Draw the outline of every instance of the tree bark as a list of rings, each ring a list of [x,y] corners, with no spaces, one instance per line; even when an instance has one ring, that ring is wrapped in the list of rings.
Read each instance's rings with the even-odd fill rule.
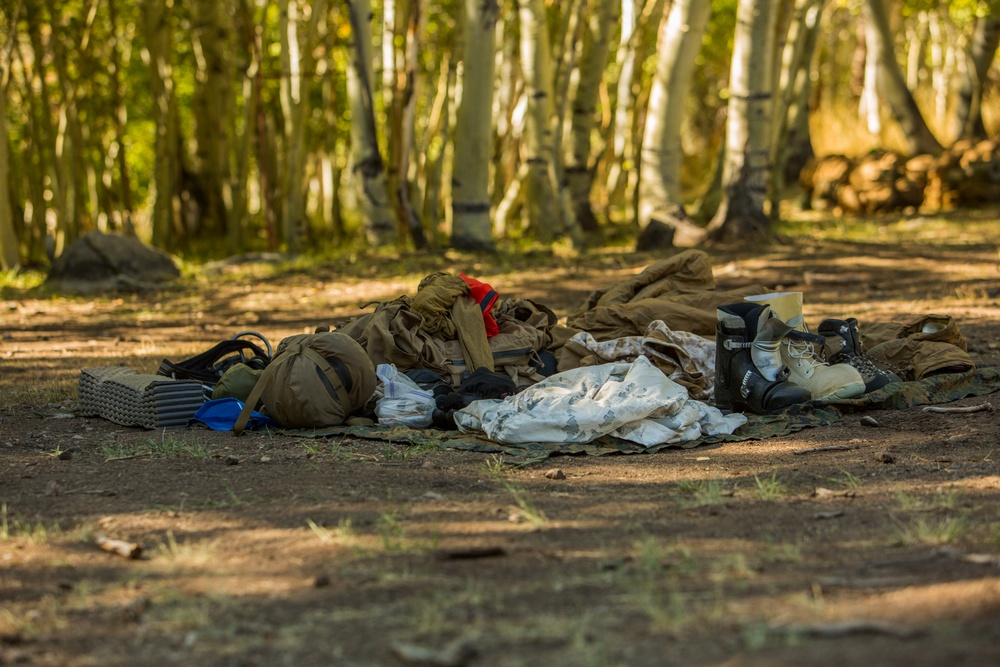
[[[462,97],[458,107],[454,143],[453,173],[451,179],[452,225],[451,246],[465,250],[491,250],[495,248],[492,232],[489,185],[491,154],[492,113],[494,94],[494,68],[496,24],[499,8],[496,0],[464,0],[465,17],[463,43]]]
[[[57,135],[53,128],[51,110],[55,108],[44,66],[47,51],[42,34],[43,27],[48,27],[51,39],[51,23],[46,25],[40,13],[38,0],[29,0],[25,5],[25,17],[28,27],[31,52],[31,89],[37,91],[38,105],[33,111],[33,137],[38,150],[36,157],[40,172],[49,178],[48,188],[42,182],[36,185],[40,190],[48,190],[48,197],[44,193],[32,199],[35,223],[46,238],[47,254],[58,257],[67,243],[64,225],[65,212],[62,208],[63,197],[62,170],[58,168],[55,157],[57,140]],[[56,208],[56,223],[54,229],[49,229],[45,211],[51,208],[47,201],[51,201]],[[26,64],[26,60],[22,55],[22,62]]]
[[[879,86],[896,120],[902,129],[909,153],[914,154],[926,153],[939,154],[943,148],[931,132],[906,84],[903,74],[895,55],[886,0],[865,0],[863,7],[865,22],[865,31],[868,48],[873,50],[877,57]]]
[[[454,122],[452,110],[456,76],[456,68],[452,51],[448,50],[442,59],[434,100],[431,106],[427,125],[418,148],[418,190],[423,198],[420,207],[422,220],[426,229],[430,231],[433,240],[440,227],[443,208],[442,189],[444,158],[447,152],[447,147],[451,145]],[[486,140],[489,144],[492,137],[488,134]],[[487,169],[487,180],[490,173]]]
[[[638,247],[643,250],[673,246],[691,247],[703,241],[705,231],[693,223],[684,209],[680,180],[682,155],[681,132],[692,75],[710,12],[710,4],[699,0],[675,0],[661,25],[657,47],[658,59],[649,100],[641,149],[639,186],[639,213],[640,233]]]
[[[772,80],[772,61],[775,14],[773,1],[738,0],[737,21],[730,79],[730,97],[728,103],[722,202],[708,228],[708,234],[712,241],[731,242],[769,233],[770,221],[764,207],[771,174],[770,149],[773,117]]]
[[[169,56],[173,51],[173,34],[167,9],[160,0],[142,0],[141,7],[147,61],[150,69],[150,80],[153,115],[156,126],[155,166],[153,179],[154,193],[151,236],[153,245],[160,248],[172,248],[179,231],[180,136],[178,116]]]
[[[599,0],[594,10],[587,15],[579,66],[579,75],[572,101],[569,148],[565,160],[565,176],[576,220],[584,231],[597,231],[598,223],[590,198],[594,180],[592,138],[597,122],[596,112],[603,79],[609,56],[609,48],[613,30],[619,18],[620,0]]]
[[[821,17],[826,0],[796,0],[793,17],[788,30],[788,38],[783,51],[776,91],[779,95],[772,142],[772,162],[774,166],[772,176],[772,210],[776,212],[787,181],[794,180],[806,161],[813,155],[813,151],[808,122],[812,64],[818,40]]]
[[[409,0],[407,7],[403,85],[399,102],[400,114],[399,133],[396,156],[396,210],[402,227],[407,229],[416,249],[424,249],[427,245],[423,227],[411,200],[411,151],[415,141],[415,116],[418,91],[418,75],[419,67],[418,58],[422,20],[422,13],[419,0]]]
[[[127,150],[125,138],[127,111],[122,91],[122,65],[117,16],[117,0],[108,0],[109,19],[114,37],[111,47],[111,54],[113,71],[112,82],[112,93],[114,109],[115,145],[116,143],[115,161],[118,173],[117,195],[119,216],[118,224],[121,232],[128,236],[136,236],[132,220],[133,203],[130,176],[127,159]]]
[[[554,177],[556,156],[553,141],[552,67],[551,50],[543,0],[524,0],[520,6],[521,36],[520,41],[527,111],[524,154],[528,169],[526,181],[529,219],[537,237],[544,243],[550,243],[564,232],[568,234],[576,247],[583,243],[578,231],[562,220]]]
[[[206,196],[206,219],[217,235],[223,235],[229,220],[229,211],[232,205],[230,154],[231,135],[229,131],[233,106],[233,86],[229,54],[231,50],[233,25],[226,11],[227,3],[220,0],[198,0],[192,4],[192,24],[191,31],[197,64],[194,109],[197,145],[195,152],[197,163],[196,171]]]
[[[11,196],[9,185],[10,181],[9,140],[7,114],[7,94],[10,77],[9,65],[11,61],[10,56],[12,46],[3,41],[0,45],[0,85],[0,270],[5,272],[17,270],[20,265],[20,248],[14,224]],[[16,39],[16,32],[12,29],[3,33],[11,40]],[[16,15],[8,18],[11,23],[16,22]]]
[[[961,79],[955,102],[955,110],[950,127],[951,135],[955,141],[965,138],[976,139],[984,139],[988,135],[982,120],[981,105],[984,84],[1000,43],[1000,18],[992,13],[986,17],[977,17],[969,50],[966,76]]]
[[[283,69],[286,73],[281,82],[280,93],[284,134],[284,151],[280,181],[284,204],[282,219],[282,236],[289,251],[294,253],[301,249],[306,230],[305,181],[306,165],[308,158],[305,147],[306,122],[310,111],[308,85],[315,67],[313,53],[320,20],[325,20],[326,0],[318,0],[312,4],[310,18],[301,39],[299,33],[300,20],[298,0],[282,0],[280,7],[281,14],[280,25]]]
[[[353,175],[366,237],[369,244],[376,247],[383,246],[394,242],[397,236],[391,204],[389,198],[383,159],[378,145],[373,103],[371,28],[372,13],[369,0],[349,0],[350,17],[353,34],[351,61],[348,70],[348,94],[351,116]]]

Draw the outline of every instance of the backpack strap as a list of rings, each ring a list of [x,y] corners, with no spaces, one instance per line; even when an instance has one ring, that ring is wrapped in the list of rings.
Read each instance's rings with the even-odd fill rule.
[[[231,430],[235,436],[241,435],[244,431],[254,408],[259,400],[266,385],[270,381],[279,365],[278,363],[272,363],[266,367],[249,394],[239,415]]]
[[[345,384],[351,384],[349,372],[339,360],[326,358],[313,349],[307,347],[302,349],[302,353],[316,364],[318,373],[327,389],[332,394],[336,394],[342,406],[350,406],[350,398]]]
[[[220,342],[208,350],[187,359],[177,362],[163,359],[155,374],[175,379],[190,379],[211,385],[216,384],[225,368],[217,368],[215,364],[228,355],[238,354],[240,361],[255,368],[262,368],[268,364],[271,355],[253,342],[241,339],[229,339]]]

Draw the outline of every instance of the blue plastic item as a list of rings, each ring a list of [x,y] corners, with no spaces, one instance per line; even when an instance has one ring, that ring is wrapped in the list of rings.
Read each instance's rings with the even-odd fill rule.
[[[191,419],[201,423],[213,430],[231,430],[244,406],[243,402],[233,396],[206,401],[197,411]],[[255,429],[262,426],[280,427],[278,423],[271,418],[255,410],[251,414],[246,428]]]

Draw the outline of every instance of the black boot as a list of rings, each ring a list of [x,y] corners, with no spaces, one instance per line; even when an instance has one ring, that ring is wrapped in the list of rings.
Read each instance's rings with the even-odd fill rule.
[[[840,319],[824,319],[819,326],[818,333],[825,338],[823,350],[826,361],[831,364],[847,363],[857,369],[865,382],[865,393],[876,390],[892,382],[901,381],[901,377],[892,370],[863,353],[857,318]]]
[[[719,307],[718,312],[716,348],[715,404],[722,412],[747,411],[757,414],[766,414],[779,412],[795,404],[811,400],[810,391],[781,379],[769,380],[756,365],[751,354],[755,339],[770,317],[769,306],[745,302]],[[766,347],[758,346],[758,356],[768,351],[779,355],[777,345],[770,344]]]

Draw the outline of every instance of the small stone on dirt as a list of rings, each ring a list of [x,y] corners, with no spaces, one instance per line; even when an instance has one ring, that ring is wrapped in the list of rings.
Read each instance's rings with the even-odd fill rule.
[[[890,464],[895,463],[895,458],[890,452],[884,451],[877,454],[877,460],[885,464]]]
[[[563,480],[567,478],[565,474],[562,470],[557,468],[558,469],[551,469],[545,473],[545,477],[549,479],[559,480]]]
[[[69,460],[73,458],[73,453],[69,450],[59,451],[57,458],[60,460]]]
[[[237,465],[240,463],[240,459],[234,455],[229,455],[225,457],[225,465]]]
[[[880,425],[878,421],[873,417],[867,415],[860,418],[859,423],[864,426],[873,427],[879,427]]]

